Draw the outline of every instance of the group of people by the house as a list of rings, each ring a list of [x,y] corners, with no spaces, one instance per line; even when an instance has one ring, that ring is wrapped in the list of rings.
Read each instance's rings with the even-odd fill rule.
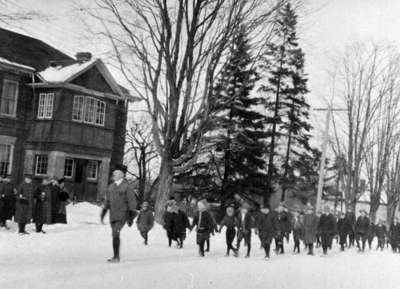
[[[27,224],[34,222],[36,233],[45,233],[43,226],[46,224],[63,223],[67,223],[67,217],[66,206],[69,201],[69,195],[64,186],[65,179],[63,178],[58,180],[54,178],[44,178],[38,186],[33,185],[31,176],[26,175],[23,182],[17,186],[13,185],[8,177],[4,176],[0,178],[0,228],[9,229],[7,222],[14,220],[18,225],[18,233],[21,235],[29,234],[26,228]]]

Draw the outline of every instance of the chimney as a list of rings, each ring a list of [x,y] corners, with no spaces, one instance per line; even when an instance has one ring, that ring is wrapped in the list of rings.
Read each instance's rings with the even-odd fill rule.
[[[93,55],[89,52],[77,52],[75,56],[78,62],[82,64],[83,63],[91,60],[92,56]]]

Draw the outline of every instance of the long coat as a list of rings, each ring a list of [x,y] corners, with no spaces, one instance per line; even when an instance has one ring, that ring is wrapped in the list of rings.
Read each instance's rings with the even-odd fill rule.
[[[311,244],[315,242],[316,242],[316,237],[318,228],[319,218],[314,214],[305,214],[303,219],[304,225],[304,242],[307,244]]]
[[[24,183],[20,184],[17,189],[16,204],[15,222],[20,223],[26,223],[24,224],[30,223],[31,220],[33,216],[33,195],[34,191],[33,186],[32,184]]]
[[[260,239],[263,244],[268,243],[272,242],[271,241],[276,235],[279,229],[278,228],[278,224],[277,220],[275,216],[276,215],[271,212],[267,213],[269,214],[261,214],[259,217],[256,225]]]
[[[187,216],[182,210],[178,210],[178,212],[173,214],[173,229],[175,236],[183,238],[187,237],[186,236],[186,229],[189,228],[190,228],[190,224],[189,220]]]
[[[118,185],[114,182],[110,184],[106,193],[104,204],[104,208],[109,211],[110,219],[110,223],[115,222],[126,222],[128,217],[129,212],[136,212],[136,199],[134,191],[131,185],[125,179]]]
[[[153,227],[154,223],[154,217],[152,211],[151,211],[148,209],[144,210],[142,210],[140,211],[136,221],[138,230],[142,232],[146,232],[150,231]]]
[[[377,225],[376,228],[375,232],[378,239],[379,240],[384,242],[387,235],[387,230],[385,225]]]
[[[175,235],[174,226],[174,215],[175,213],[167,211],[166,210],[163,216],[163,226],[167,233],[168,238],[175,240],[176,240],[177,236]]]
[[[336,232],[336,221],[333,215],[331,214],[325,215],[327,214],[322,214],[320,218],[319,219],[318,228],[318,232],[321,234],[334,235]]]
[[[396,225],[393,223],[392,223],[389,230],[390,242],[393,246],[394,245],[398,246],[400,243],[400,223],[397,223]]]
[[[367,234],[369,228],[370,222],[370,221],[368,217],[365,217],[359,216],[356,222],[355,231],[358,234],[363,234],[361,235]]]
[[[33,218],[35,223],[42,224],[51,224],[52,222],[51,207],[51,189],[49,185],[40,185],[34,192],[34,209]]]
[[[11,183],[3,182],[0,186],[0,218],[4,220],[11,220],[15,213],[15,196],[13,191],[13,187]]]
[[[283,233],[289,233],[291,229],[291,219],[289,213],[285,211],[283,211],[276,214],[276,217],[278,221],[278,230]]]
[[[291,221],[291,228],[293,232],[293,235],[294,239],[302,239],[304,234],[304,225],[303,218],[299,216],[295,217],[293,217]]]
[[[240,233],[247,234],[251,233],[251,230],[254,224],[252,216],[248,212],[245,216],[243,221],[242,218],[242,216],[240,212],[238,216],[237,215],[238,225],[238,230]]]
[[[337,227],[339,235],[344,236],[345,236],[352,233],[353,231],[353,226],[350,220],[346,218],[340,218],[337,223]]]
[[[209,212],[208,211],[204,211],[202,212],[197,212],[193,220],[193,222],[191,228],[197,227],[196,231],[197,233],[196,238],[197,244],[200,244],[206,240],[208,240],[210,237],[211,232],[215,229],[215,224],[213,218]]]

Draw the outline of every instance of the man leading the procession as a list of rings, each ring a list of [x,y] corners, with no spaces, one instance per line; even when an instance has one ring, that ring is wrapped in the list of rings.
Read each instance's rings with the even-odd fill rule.
[[[109,209],[110,213],[110,223],[112,231],[112,240],[114,256],[107,261],[111,263],[118,263],[120,260],[120,233],[126,222],[129,227],[132,226],[136,213],[136,201],[134,191],[125,178],[126,166],[118,166],[113,172],[112,177],[113,183],[109,185],[108,190],[107,190],[103,207],[101,214],[101,221],[103,224],[103,219]]]

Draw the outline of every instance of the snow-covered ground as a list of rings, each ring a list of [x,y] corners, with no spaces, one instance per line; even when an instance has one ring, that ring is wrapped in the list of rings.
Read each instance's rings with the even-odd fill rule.
[[[125,227],[122,232],[121,264],[107,264],[106,259],[112,255],[110,230],[109,225],[99,225],[99,208],[86,203],[68,207],[68,225],[46,226],[47,235],[33,233],[33,225],[28,226],[31,235],[19,236],[16,232],[16,225],[12,223],[12,231],[0,230],[0,289],[39,289],[44,288],[59,289],[70,288],[79,289],[128,288],[137,289],[158,288],[162,289],[227,288],[234,289],[250,288],[298,289],[327,288],[362,289],[373,288],[400,288],[400,254],[393,254],[389,249],[382,252],[373,250],[360,255],[355,249],[341,253],[335,245],[328,257],[320,257],[320,249],[317,249],[317,256],[307,256],[303,251],[299,256],[291,253],[292,244],[286,244],[287,254],[276,256],[274,253],[269,261],[263,261],[263,251],[259,249],[259,239],[254,235],[252,255],[250,259],[229,257],[224,257],[225,249],[224,234],[218,234],[211,240],[211,252],[204,258],[198,258],[194,232],[188,235],[184,249],[168,248],[165,233],[158,224],[150,233],[149,246],[144,246],[136,228]]]

